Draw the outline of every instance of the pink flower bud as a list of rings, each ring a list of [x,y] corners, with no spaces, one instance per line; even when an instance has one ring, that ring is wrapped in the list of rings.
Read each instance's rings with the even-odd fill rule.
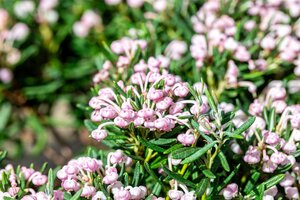
[[[244,46],[239,46],[236,51],[234,55],[234,57],[238,60],[242,62],[246,62],[250,60],[251,56],[250,54]]]
[[[286,160],[287,156],[287,155],[281,152],[276,152],[272,154],[270,158],[271,161],[276,164],[281,164]]]
[[[183,195],[183,192],[178,190],[169,190],[168,192],[168,196],[169,196],[171,200],[180,200]]]
[[[0,81],[1,81],[6,84],[10,83],[12,81],[13,77],[13,75],[10,69],[6,68],[0,68]]]
[[[165,83],[165,85],[172,86],[176,83],[176,80],[174,76],[169,74],[167,75],[166,75],[164,79]]]
[[[189,91],[186,85],[184,84],[180,84],[179,86],[174,89],[174,94],[179,97],[185,97],[189,92]]]
[[[154,0],[153,6],[154,10],[158,12],[162,12],[166,10],[167,6],[167,2],[168,4],[167,0],[156,0],[155,2]]]
[[[104,98],[111,99],[109,100],[114,100],[114,91],[110,88],[106,87],[108,88],[103,88],[98,91],[98,93],[99,97]]]
[[[123,128],[127,127],[129,124],[129,122],[128,122],[124,119],[123,118],[118,116],[118,117],[115,118],[114,121],[115,124],[120,127]]]
[[[80,187],[80,184],[74,180],[72,179],[68,179],[62,182],[62,187],[67,191],[78,191]]]
[[[105,172],[106,176],[103,179],[103,183],[108,184],[112,184],[116,182],[118,178],[118,176],[117,169],[113,167],[109,167]]]
[[[12,195],[12,197],[17,195],[20,190],[20,188],[18,187],[12,187],[8,189],[8,192],[11,197]]]
[[[297,148],[294,142],[286,142],[283,147],[284,148],[282,148],[284,152],[288,154],[292,154],[292,153],[296,152]]]
[[[238,46],[238,42],[231,37],[230,37],[226,39],[225,42],[224,46],[225,48],[226,49],[230,51],[234,51],[236,50]]]
[[[299,199],[299,193],[297,187],[286,187],[285,189],[286,197],[289,199]]]
[[[195,143],[196,140],[194,135],[192,134],[180,134],[177,136],[177,140],[185,146],[189,146]]]
[[[47,176],[40,174],[35,176],[34,176],[32,180],[32,183],[37,186],[40,186],[46,184],[48,180]]]
[[[22,168],[21,166],[21,172],[23,175],[25,180],[28,180],[30,177],[34,172],[34,170],[30,168],[27,168],[23,166]]]
[[[118,115],[118,114],[113,107],[109,106],[106,107],[101,109],[100,112],[101,116],[105,119],[113,119],[117,117]]]
[[[271,96],[273,100],[281,100],[285,98],[286,96],[286,92],[285,88],[281,87],[273,87],[269,89],[268,94],[269,96],[270,94],[270,98]]]
[[[53,196],[55,200],[63,200],[64,199],[63,196],[63,192],[59,190],[54,190],[53,194],[54,192]]]
[[[288,105],[284,102],[286,101],[280,100],[276,100],[278,101],[274,101],[272,104],[272,107],[274,107],[277,114],[278,112],[279,114],[283,112],[287,106]]]
[[[134,125],[137,127],[143,125],[144,121],[145,122],[144,118],[138,117],[134,119]]]
[[[277,133],[272,132],[264,130],[263,132],[262,130],[262,134],[264,138],[266,143],[271,145],[275,145],[279,143],[279,140],[280,138]]]
[[[118,68],[127,67],[130,63],[130,58],[129,58],[126,56],[120,56],[118,59],[117,63],[116,64]]]
[[[180,200],[196,200],[196,197],[194,193],[196,192],[192,191],[187,193],[186,193],[182,196]]]
[[[82,22],[75,22],[73,26],[73,31],[75,35],[79,37],[84,38],[89,34],[90,28],[87,26]]]
[[[221,192],[221,193],[226,200],[228,200],[232,199],[238,195],[238,185],[234,183],[227,185],[226,188],[224,188]]]
[[[115,164],[120,163],[124,161],[124,156],[122,151],[120,150],[118,150],[116,151],[112,153],[111,152],[110,162],[111,164]]]
[[[68,178],[68,174],[66,172],[64,168],[62,169],[61,169],[58,171],[56,176],[61,180],[64,180]]]
[[[141,186],[140,187],[136,187],[130,188],[129,193],[130,191],[131,199],[144,199],[146,194],[147,189],[145,187]]]
[[[149,83],[153,83],[159,79],[161,78],[161,74],[157,72],[149,72],[150,76],[149,74],[149,81],[148,79]]]
[[[130,200],[131,198],[130,192],[122,188],[123,189],[121,189],[117,192],[114,194],[114,199],[117,200]]]
[[[245,156],[244,157],[244,161],[250,164],[255,164],[259,162],[260,162],[260,160],[261,152],[256,148],[252,146],[250,146],[247,151]]]
[[[263,49],[267,50],[271,50],[275,48],[276,44],[276,42],[274,38],[270,36],[267,36],[263,38],[260,44]]]
[[[265,189],[264,195],[269,195],[267,196],[275,197],[277,195],[278,191],[277,187],[276,186],[272,186],[272,187],[266,190]]]
[[[66,166],[65,171],[68,175],[73,175],[77,174],[79,170],[78,169],[76,166]]]
[[[102,121],[103,118],[102,118],[100,110],[94,110],[91,115],[91,120],[95,122],[98,122]]]
[[[244,25],[244,28],[248,31],[252,31],[256,26],[256,22],[252,20],[247,21]]]
[[[91,10],[87,10],[87,12],[86,10],[81,18],[81,22],[85,24],[85,26],[89,27],[90,28],[96,26],[100,23],[100,18],[98,14]]]
[[[172,115],[182,112],[182,109],[185,107],[183,103],[177,102],[173,104],[169,109],[169,113]]]
[[[129,6],[133,8],[138,8],[142,6],[143,6],[144,2],[144,0],[127,0],[128,7]]]
[[[261,103],[256,99],[251,105],[250,103],[249,109],[249,113],[253,115],[261,115],[261,114],[263,110],[263,104]]]
[[[137,72],[146,72],[146,71],[148,67],[144,60],[140,60],[139,63],[137,63],[134,67],[134,71]]]
[[[136,114],[132,109],[122,109],[120,113],[119,112],[119,116],[127,120],[130,120],[134,118]]]
[[[156,103],[156,108],[160,110],[165,110],[170,107],[173,103],[173,101],[170,97],[166,97],[160,101]]]
[[[290,120],[292,128],[294,128],[298,129],[300,126],[300,114],[296,114],[292,115]]]
[[[153,57],[150,57],[148,60],[148,65],[151,71],[154,69],[154,72],[158,72],[157,69],[158,67],[159,69],[160,63],[161,62],[157,59]]]
[[[273,173],[277,168],[277,164],[274,163],[269,160],[270,161],[264,162],[262,169],[263,172],[268,173]]]
[[[148,92],[147,97],[148,98],[151,100],[155,101],[159,101],[164,95],[162,90],[154,89],[152,89]]]
[[[105,139],[107,136],[108,135],[106,130],[100,129],[102,130],[98,129],[96,129],[92,131],[91,136],[93,138],[99,142]]]
[[[82,197],[89,198],[95,195],[96,194],[96,190],[95,187],[91,186],[85,185],[83,188],[82,192],[80,196]]]
[[[295,182],[295,177],[294,177],[288,173],[286,173],[284,178],[280,183],[281,186],[283,187],[287,187],[292,186]]]

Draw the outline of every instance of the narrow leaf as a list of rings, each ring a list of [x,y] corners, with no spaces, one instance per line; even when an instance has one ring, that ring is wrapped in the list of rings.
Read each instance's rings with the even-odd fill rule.
[[[196,160],[202,156],[203,155],[217,143],[216,141],[213,142],[206,145],[202,148],[201,148],[196,152],[183,160],[181,163],[181,164],[185,164],[190,163]]]

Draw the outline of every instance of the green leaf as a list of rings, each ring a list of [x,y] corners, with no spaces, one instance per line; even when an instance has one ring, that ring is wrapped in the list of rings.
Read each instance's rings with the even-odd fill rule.
[[[140,177],[140,173],[141,169],[139,168],[141,168],[139,160],[136,164],[134,171],[133,177],[132,180],[132,185],[137,186],[138,186]]]
[[[75,195],[69,200],[78,200],[79,199],[82,192],[82,189],[80,189],[80,190],[75,193]]]
[[[260,172],[255,171],[251,176],[244,189],[244,193],[248,194],[254,187],[260,176]]]
[[[103,52],[108,59],[109,57],[109,60],[113,61],[117,61],[117,56],[113,53],[109,47],[106,42],[103,41],[102,43],[104,52]]]
[[[125,97],[126,99],[127,97],[127,95],[123,89],[114,81],[113,82],[115,90],[116,88],[117,93]]]
[[[10,104],[9,103],[5,103],[1,106],[0,111],[0,131],[4,130],[5,127],[9,119],[11,112],[12,109]]]
[[[222,151],[220,151],[218,155],[219,160],[220,159],[222,167],[226,170],[225,171],[229,172],[230,171],[230,167],[226,158],[226,157]]]
[[[183,147],[179,149],[178,149],[173,152],[172,152],[171,156],[172,154],[172,158],[177,159],[182,159],[186,158],[191,155],[195,153],[198,149],[199,148],[191,147]]]
[[[206,177],[211,179],[215,179],[216,177],[210,170],[206,169],[204,170],[202,170],[202,172]]]
[[[53,191],[54,185],[55,175],[53,174],[53,170],[51,169],[49,169],[48,176],[47,190],[49,193],[49,194],[53,195]]]
[[[238,135],[239,135],[243,133],[245,131],[254,123],[255,119],[254,115],[253,117],[251,117],[243,124],[232,133]]]
[[[8,197],[4,196],[4,200],[15,200],[15,198]]]
[[[168,149],[163,152],[163,154],[168,154],[184,146],[181,144],[177,144],[173,146],[172,146]]]
[[[69,200],[73,197],[72,196],[70,193],[66,192],[64,192],[64,200]]]
[[[164,145],[172,143],[178,140],[175,138],[169,138],[171,139],[164,138],[160,138],[156,140],[153,140],[149,141],[153,144],[158,145]]]
[[[197,186],[194,183],[188,180],[183,178],[182,175],[176,173],[171,171],[167,168],[164,166],[162,166],[164,172],[168,174],[168,176],[190,187],[194,188]]]
[[[270,118],[269,123],[269,131],[273,131],[274,127],[275,129],[276,119],[276,115],[275,110],[276,109],[272,108],[270,113],[270,117],[269,120]]]
[[[217,108],[216,103],[211,94],[209,90],[205,89],[205,94],[208,100],[208,102],[212,110],[216,113],[217,113]]]
[[[207,178],[203,178],[196,186],[196,193],[197,197],[201,197],[206,191],[207,187],[209,186],[210,180]]]
[[[144,167],[149,174],[154,180],[154,181],[159,183],[163,186],[162,182],[161,182],[154,172],[153,173],[152,169],[150,169],[149,165],[146,161],[144,164]]]
[[[265,186],[264,185],[260,185],[257,190],[258,194],[256,195],[255,200],[263,200],[264,193],[265,189]]]
[[[203,155],[217,143],[215,140],[214,142],[210,143],[199,149],[193,154],[186,158],[181,162],[181,164],[185,164],[190,163],[196,160],[202,156]]]
[[[277,185],[283,178],[284,180],[285,174],[280,174],[278,175],[277,175],[262,183],[256,187],[256,190],[259,190],[259,187],[262,187],[263,184],[265,190],[267,190],[273,186]],[[251,198],[255,197],[256,193],[255,195],[255,190],[253,190],[248,194],[250,195],[246,195],[250,198]]]
[[[240,167],[240,165],[239,163],[237,167],[236,165],[236,169],[235,167],[234,169],[225,179],[217,188],[217,192],[219,193],[223,188],[225,186],[228,184],[238,171]]]
[[[92,131],[96,129],[97,129],[98,126],[95,124],[90,120],[86,120],[88,119],[84,120],[84,124],[85,126],[88,130],[89,131],[91,132]]]
[[[143,138],[142,137],[138,137],[140,142],[145,146],[157,152],[163,152],[166,150],[152,143],[147,141]]]
[[[241,135],[237,134],[227,131],[225,131],[224,134],[225,135],[229,137],[229,138],[238,139],[243,139],[245,138]]]
[[[5,160],[5,158],[7,155],[7,151],[0,151],[0,164],[4,158]]]

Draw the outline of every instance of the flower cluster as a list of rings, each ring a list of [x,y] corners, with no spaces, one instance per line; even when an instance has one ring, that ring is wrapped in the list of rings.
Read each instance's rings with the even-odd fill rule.
[[[2,186],[0,193],[0,197],[2,198],[6,197],[17,198],[18,194],[21,190],[28,194],[24,196],[20,199],[24,200],[28,200],[33,198],[34,197],[40,199],[48,199],[48,195],[46,193],[42,192],[37,192],[39,187],[41,187],[47,183],[48,179],[47,175],[43,175],[40,171],[35,171],[34,169],[23,166],[15,170],[12,165],[7,165],[5,168],[0,170],[1,179],[2,183],[7,183],[3,185]],[[23,184],[25,184],[25,189],[23,185]],[[4,193],[3,191],[4,188]]]

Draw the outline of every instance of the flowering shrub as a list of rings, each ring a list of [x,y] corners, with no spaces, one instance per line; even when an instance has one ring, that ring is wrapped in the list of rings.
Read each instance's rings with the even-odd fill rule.
[[[44,86],[31,86],[24,89],[27,98],[34,98],[50,106],[56,98],[48,95],[65,87],[86,88],[88,83],[84,84],[68,81],[93,73],[91,95],[83,94],[84,105],[78,105],[90,116],[83,122],[95,143],[100,143],[107,146],[106,151],[90,147],[82,154],[61,167],[47,170],[46,164],[39,170],[35,170],[33,165],[29,167],[21,166],[14,168],[10,163],[0,170],[0,196],[4,199],[45,199],[140,200],[247,199],[299,199],[299,153],[300,129],[299,78],[299,22],[300,8],[298,0],[284,1],[279,0],[231,1],[208,0],[198,3],[186,1],[148,0],[106,0],[102,2],[82,2],[78,7],[67,1],[33,1],[27,0],[3,3],[8,9],[0,9],[0,45],[1,61],[0,78],[6,91],[19,81],[16,77],[18,68],[30,58],[39,58],[41,49],[48,51],[45,55],[60,55],[56,58],[44,60],[46,68],[41,74],[50,74],[48,78],[55,81]],[[37,139],[45,142],[44,136],[46,132],[38,116],[39,112],[32,111],[26,114],[28,123],[39,135]],[[9,118],[13,105],[7,102],[5,93],[1,109],[4,114],[0,119],[0,131],[10,124]],[[79,61],[88,60],[87,67],[55,70],[55,64],[63,68],[71,67],[77,54]],[[42,43],[26,57],[26,42],[38,41]],[[66,58],[58,50],[69,43],[70,52]],[[7,154],[2,150],[0,156],[1,162]],[[40,35],[40,39],[30,38],[31,34]],[[72,89],[66,89],[75,97]],[[71,14],[64,12],[69,7]],[[69,76],[63,74],[68,70]],[[96,65],[98,71],[92,69]],[[56,80],[60,75],[64,78]]]

